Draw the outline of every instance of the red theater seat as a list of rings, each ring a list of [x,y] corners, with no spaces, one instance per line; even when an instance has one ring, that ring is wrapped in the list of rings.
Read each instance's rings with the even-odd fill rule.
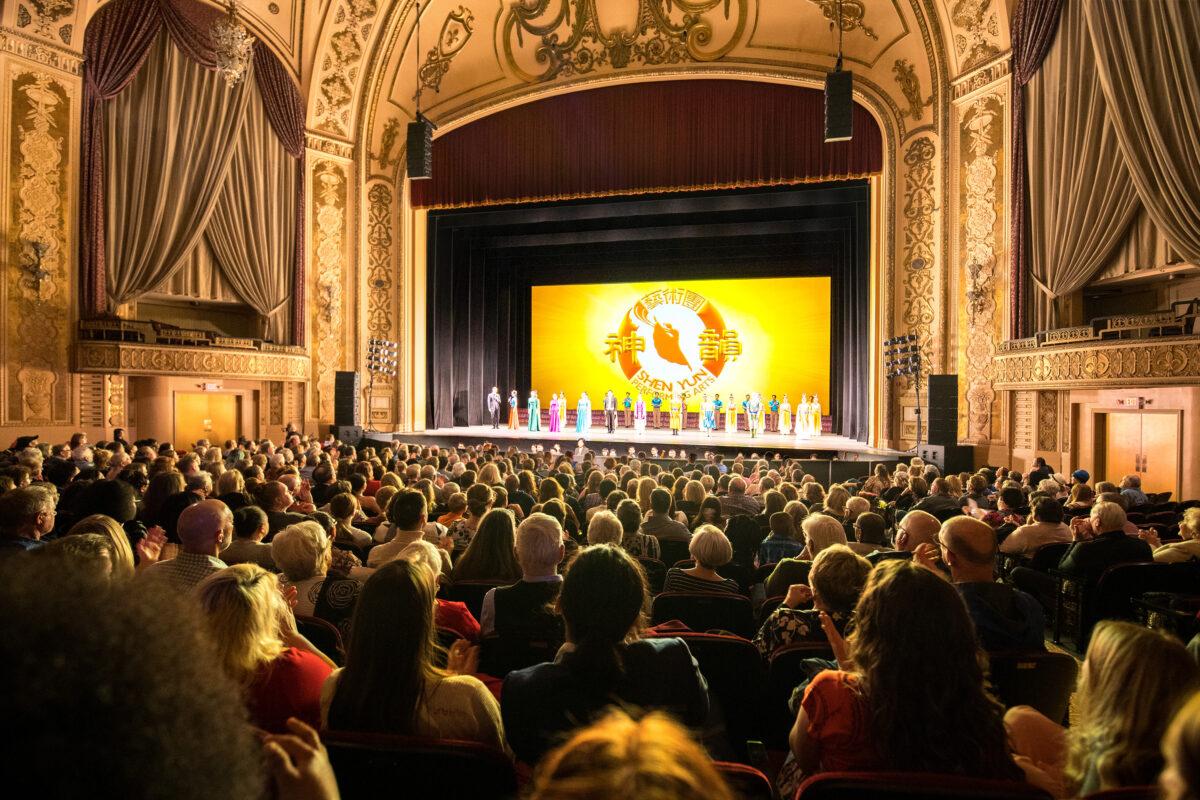
[[[713,765],[720,773],[736,796],[744,800],[774,800],[775,794],[770,780],[758,769],[737,763],[716,761]]]
[[[1015,781],[984,780],[944,774],[890,772],[833,772],[818,774],[806,780],[797,791],[794,800],[923,800],[927,798],[934,800],[966,799],[973,800],[1049,800],[1050,794],[1027,783]]]

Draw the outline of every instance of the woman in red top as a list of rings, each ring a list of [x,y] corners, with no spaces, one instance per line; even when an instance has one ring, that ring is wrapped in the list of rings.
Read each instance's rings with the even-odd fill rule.
[[[287,719],[293,716],[315,727],[320,725],[320,690],[335,665],[296,630],[293,612],[280,592],[278,578],[255,564],[239,564],[212,574],[197,587],[206,622],[225,671],[244,688],[244,696],[253,725],[273,733],[288,733]]]
[[[855,631],[847,643],[825,613],[820,617],[841,669],[821,673],[808,685],[790,737],[793,765],[786,765],[780,781],[793,784],[820,771],[883,770],[946,773],[981,778],[1021,780],[1023,775],[1010,754],[1001,706],[986,690],[984,680],[986,658],[978,648],[975,630],[962,600],[952,584],[927,569],[906,561],[890,560],[875,566],[855,610]]]

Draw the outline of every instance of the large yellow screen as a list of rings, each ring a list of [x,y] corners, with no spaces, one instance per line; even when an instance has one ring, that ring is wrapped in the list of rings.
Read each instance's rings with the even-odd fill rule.
[[[626,391],[651,397],[656,391],[667,399],[677,390],[696,411],[704,394],[734,395],[739,404],[747,393],[789,395],[794,408],[801,395],[817,393],[828,408],[831,281],[827,276],[732,280],[699,280],[614,284],[532,286],[531,329],[531,380],[545,407],[553,393],[565,392],[571,408],[585,390],[596,409],[608,388],[622,398]]]

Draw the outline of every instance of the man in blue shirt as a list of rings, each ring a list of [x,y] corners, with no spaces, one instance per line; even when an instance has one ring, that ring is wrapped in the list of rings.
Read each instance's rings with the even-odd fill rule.
[[[663,401],[659,393],[656,392],[653,397],[651,404],[653,411],[653,427],[657,428],[660,427],[660,414]]]
[[[56,514],[56,498],[51,491],[41,486],[26,486],[10,490],[0,498],[0,547],[6,550],[31,550],[43,545],[42,537],[54,529]]]

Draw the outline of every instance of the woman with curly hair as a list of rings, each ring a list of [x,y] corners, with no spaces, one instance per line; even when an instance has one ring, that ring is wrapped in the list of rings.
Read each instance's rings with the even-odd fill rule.
[[[855,609],[855,631],[846,641],[823,611],[819,618],[838,660],[839,669],[820,672],[806,688],[790,738],[792,759],[781,775],[781,784],[791,790],[804,777],[823,771],[858,771],[881,770],[945,773],[981,778],[1021,780],[1022,774],[1009,753],[1002,707],[985,688],[986,657],[978,647],[975,630],[962,599],[951,583],[909,561],[885,561],[873,569]]]

